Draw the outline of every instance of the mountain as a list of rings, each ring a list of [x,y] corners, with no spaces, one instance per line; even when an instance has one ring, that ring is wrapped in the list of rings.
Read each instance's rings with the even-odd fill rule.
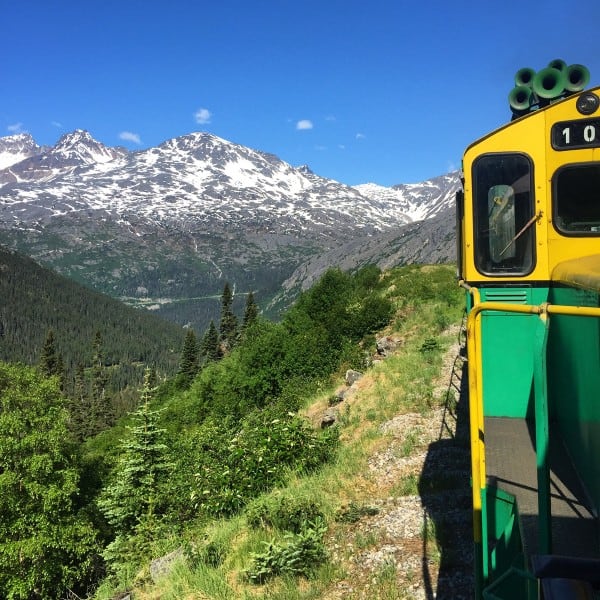
[[[7,137],[0,138],[0,175],[3,170],[28,158],[42,154],[45,149],[37,145],[33,138],[28,134],[20,134]]]
[[[110,376],[113,390],[141,383],[143,371],[146,366],[155,367],[160,375],[173,375],[177,368],[185,331],[175,324],[161,319],[153,314],[127,306],[121,302],[92,290],[39,265],[29,258],[0,246],[0,294],[2,301],[0,308],[0,361],[38,364],[44,342],[50,329],[54,332],[57,350],[62,356],[68,379],[72,379],[77,363],[89,366],[92,360],[92,347],[96,332],[101,334],[106,367],[110,367]]]
[[[295,168],[271,154],[254,150],[205,133],[192,133],[136,153],[104,146],[85,131],[78,130],[63,136],[53,148],[38,147],[28,135],[0,138],[7,166],[0,171],[0,229],[6,244],[79,281],[132,304],[149,308],[184,325],[188,323],[201,330],[217,315],[219,297],[225,281],[231,282],[241,304],[244,293],[252,290],[263,307],[280,291],[282,284],[305,262],[357,239],[373,240],[398,231],[400,227],[439,213],[448,206],[459,180],[456,173],[422,183],[383,188],[369,184],[355,188],[316,175],[306,167]]]

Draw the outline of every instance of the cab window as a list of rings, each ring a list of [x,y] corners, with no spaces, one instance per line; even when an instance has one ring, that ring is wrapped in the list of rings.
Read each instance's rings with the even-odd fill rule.
[[[535,263],[534,250],[534,205],[532,191],[532,167],[529,158],[521,154],[493,154],[480,156],[473,165],[473,188],[475,227],[475,261],[477,269],[483,274],[492,276],[525,275],[532,271]]]
[[[553,222],[557,230],[566,235],[596,236],[600,235],[600,164],[579,164],[562,167],[553,177]]]

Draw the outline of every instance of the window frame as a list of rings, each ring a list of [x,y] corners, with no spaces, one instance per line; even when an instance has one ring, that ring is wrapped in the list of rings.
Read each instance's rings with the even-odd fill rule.
[[[533,218],[535,211],[534,162],[530,156],[523,152],[513,151],[515,152],[490,152],[479,155],[473,162],[471,170],[472,178],[473,240],[473,260],[476,270],[484,276],[496,278],[520,278],[531,274],[535,269],[537,261],[536,242],[536,233],[534,224],[530,226],[530,237],[529,260],[519,270],[506,268],[488,269],[482,262],[483,258],[490,255],[489,247],[482,252],[482,243],[489,244],[489,237],[485,237],[485,243],[480,233],[482,230],[480,220],[482,216],[481,211],[480,193],[481,179],[480,175],[481,163],[488,160],[519,157],[526,163],[529,177],[529,218]],[[526,221],[516,223],[516,234],[528,222]],[[485,190],[486,198],[491,187],[487,186]],[[488,217],[487,209],[484,218]],[[523,257],[527,258],[524,253]]]
[[[585,162],[567,163],[562,165],[553,172],[551,181],[552,199],[552,224],[556,232],[562,236],[576,238],[593,238],[600,237],[600,231],[585,231],[567,230],[559,226],[558,199],[558,179],[560,174],[568,170],[572,170],[583,167],[596,167],[599,171],[600,176],[600,163],[596,161],[587,161]],[[599,215],[600,218],[600,210]]]

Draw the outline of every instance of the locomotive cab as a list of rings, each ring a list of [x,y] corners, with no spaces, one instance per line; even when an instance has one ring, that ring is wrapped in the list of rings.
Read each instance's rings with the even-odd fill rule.
[[[530,112],[520,108],[513,121],[468,146],[463,158],[463,192],[457,195],[458,273],[467,292],[468,322],[468,353],[474,528],[478,598],[536,598],[538,593],[535,566],[539,556],[568,555],[574,562],[600,559],[599,513],[600,509],[600,87],[588,91],[578,90],[550,100],[528,94],[538,101]],[[600,586],[600,566],[597,562],[598,577],[594,585]]]

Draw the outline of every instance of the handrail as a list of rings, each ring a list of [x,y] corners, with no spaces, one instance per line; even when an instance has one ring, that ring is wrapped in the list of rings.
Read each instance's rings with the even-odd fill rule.
[[[485,311],[540,315],[545,324],[546,331],[548,315],[557,315],[591,317],[600,318],[600,308],[581,306],[553,305],[548,303],[537,305],[522,305],[503,302],[481,301],[480,290],[461,280],[458,284],[469,293],[472,299],[472,306],[467,315],[467,353],[468,361],[469,411],[471,450],[473,520],[473,533],[477,560],[476,573],[482,573],[484,583],[488,578],[488,567],[487,563],[488,549],[487,534],[483,531],[486,526],[482,521],[482,514],[486,500],[485,434],[484,427],[481,337],[481,316]],[[476,585],[481,586],[483,582],[478,581]],[[477,556],[479,547],[481,556]]]

